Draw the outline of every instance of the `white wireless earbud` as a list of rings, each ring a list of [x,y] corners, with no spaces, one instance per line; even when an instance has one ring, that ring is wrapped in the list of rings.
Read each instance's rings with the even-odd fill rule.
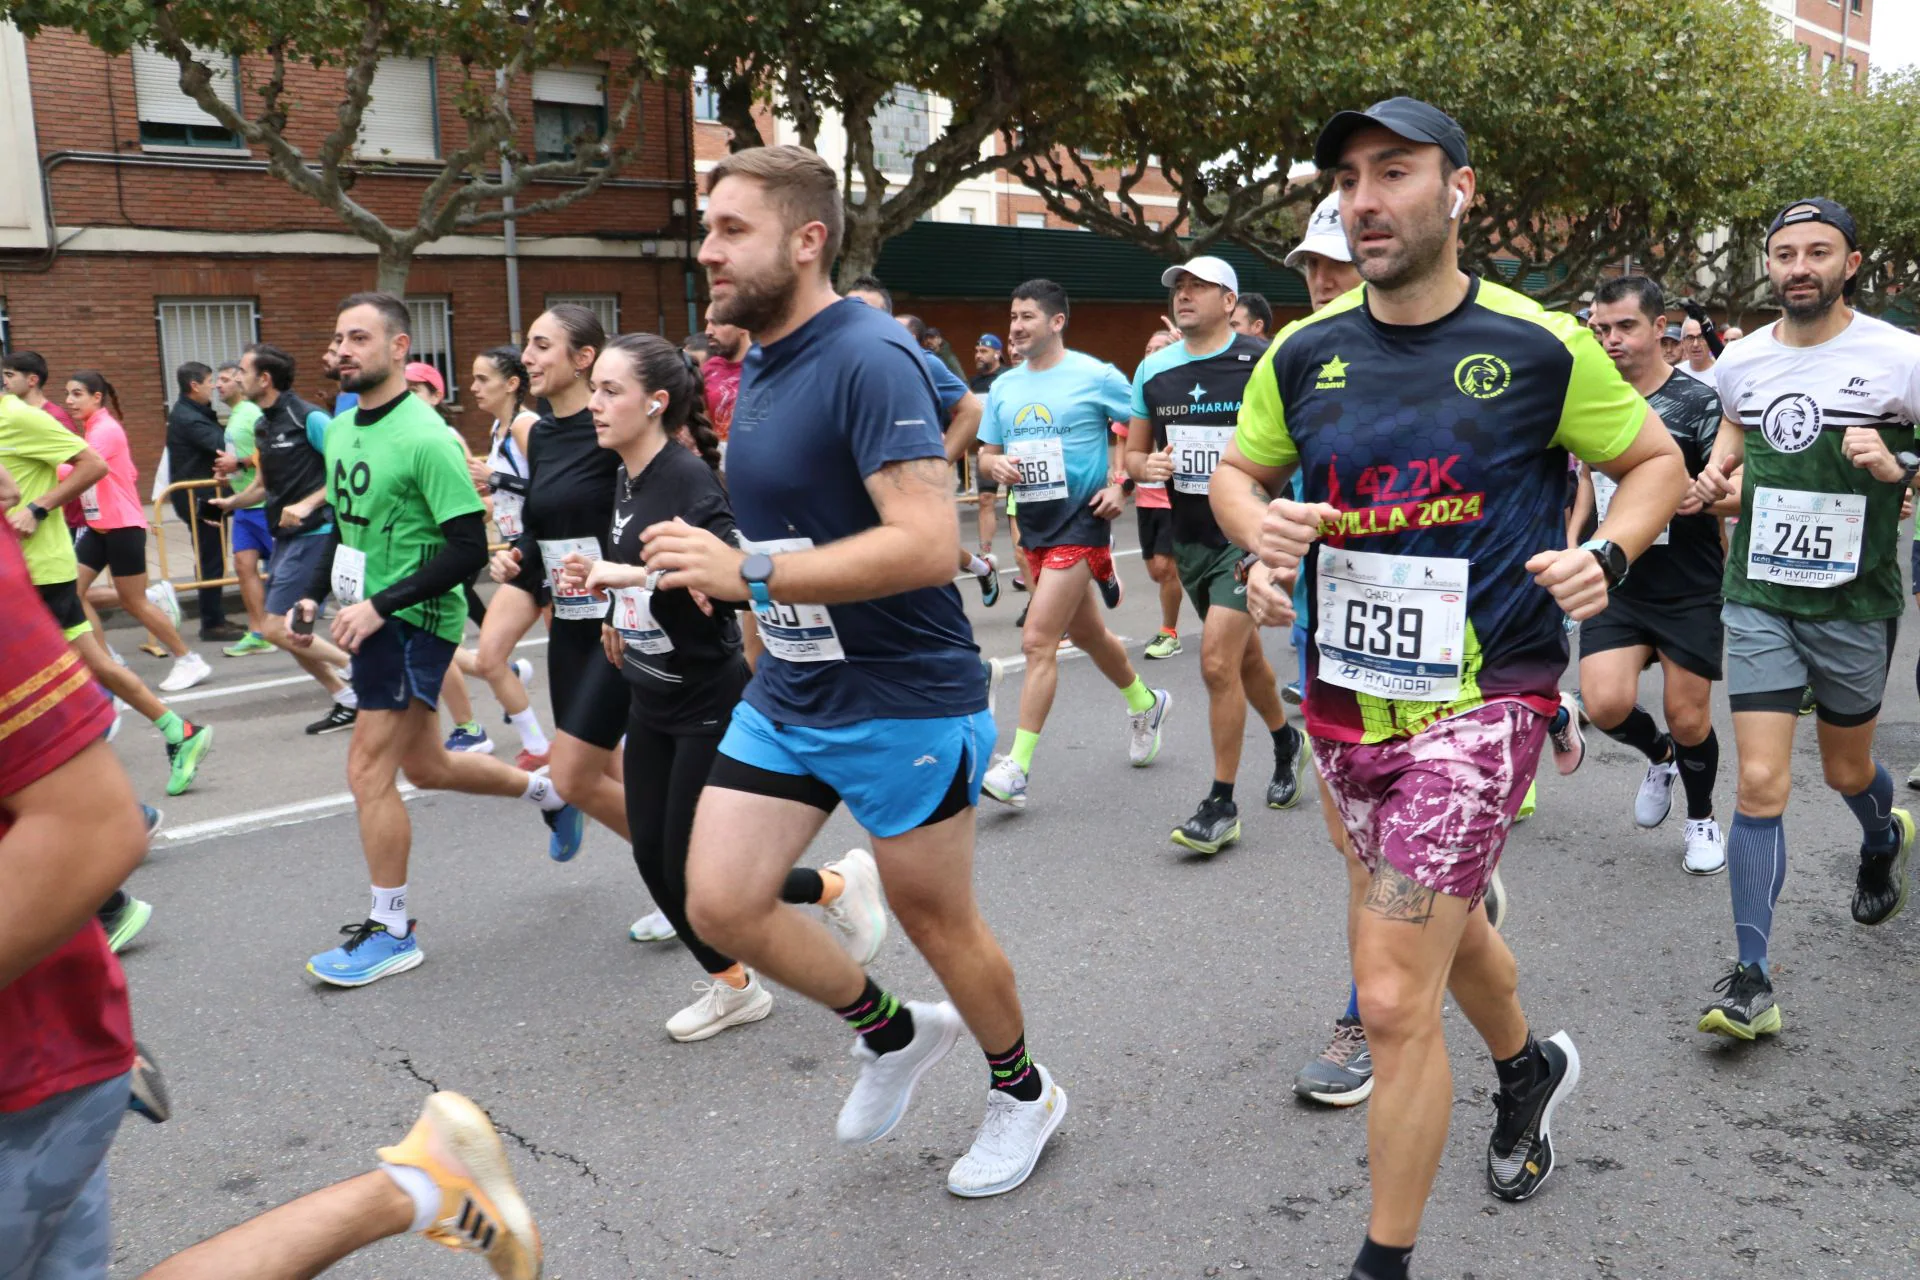
[[[1456,195],[1454,203],[1449,216],[1450,220],[1458,218],[1464,206],[1466,198],[1463,191],[1456,191]]]
[[[662,407],[658,402],[651,402],[647,410],[647,416],[654,416],[658,415]]]

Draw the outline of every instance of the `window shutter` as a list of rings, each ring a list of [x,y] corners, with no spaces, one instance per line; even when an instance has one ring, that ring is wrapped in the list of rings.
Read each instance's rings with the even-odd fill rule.
[[[593,69],[536,69],[532,76],[532,99],[537,102],[601,107],[605,105],[604,77],[600,71]]]
[[[173,58],[147,46],[137,46],[131,51],[138,119],[144,122],[221,127],[219,123],[182,90],[179,84],[180,68]],[[213,73],[213,85],[225,101],[237,103],[231,57],[217,52],[195,49],[196,57]]]
[[[370,101],[363,116],[357,154],[366,159],[431,160],[440,158],[435,113],[434,64],[432,59],[390,57],[380,60],[373,78]]]

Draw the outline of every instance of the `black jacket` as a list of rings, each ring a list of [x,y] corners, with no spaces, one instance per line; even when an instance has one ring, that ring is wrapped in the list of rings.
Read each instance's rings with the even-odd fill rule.
[[[214,455],[226,448],[224,428],[212,408],[181,396],[169,410],[167,422],[167,446],[170,477],[174,482],[213,478]]]

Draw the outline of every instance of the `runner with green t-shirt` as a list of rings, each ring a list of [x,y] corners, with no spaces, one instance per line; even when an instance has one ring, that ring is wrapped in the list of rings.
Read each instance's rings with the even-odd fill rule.
[[[1793,740],[1803,689],[1815,693],[1823,776],[1857,818],[1863,833],[1852,915],[1861,925],[1880,925],[1899,913],[1907,898],[1915,819],[1893,805],[1893,777],[1873,756],[1873,738],[1904,600],[1898,558],[1902,497],[1920,473],[1914,423],[1920,412],[1920,340],[1847,305],[1861,261],[1853,216],[1830,199],[1792,203],[1775,218],[1767,236],[1766,270],[1783,312],[1779,320],[1728,348],[1713,370],[1724,415],[1709,463],[1694,481],[1693,510],[1739,492],[1740,516],[1727,557],[1724,585],[1728,689],[1738,747],[1738,802],[1725,844],[1739,957],[1697,1022],[1698,1029],[1747,1041],[1781,1030],[1767,961],[1773,911],[1787,873],[1783,813],[1790,791]]]
[[[344,927],[345,944],[310,958],[307,971],[335,986],[361,986],[416,966],[424,959],[407,905],[410,820],[396,784],[401,771],[418,788],[528,799],[573,839],[561,860],[577,852],[582,824],[545,776],[523,772],[485,755],[447,752],[437,731],[436,700],[468,616],[461,589],[486,563],[485,509],[469,477],[462,448],[435,411],[409,391],[403,374],[411,344],[405,303],[390,294],[360,293],[342,302],[335,336],[342,387],[359,395],[357,407],[336,417],[326,435],[327,498],[335,513],[339,544],[288,618],[297,643],[310,640],[318,602],[330,589],[343,605],[331,624],[332,640],[354,655],[352,680],[359,706],[347,769],[372,885],[372,908],[364,922]]]
[[[248,634],[222,651],[229,658],[274,652],[274,647],[265,637],[265,586],[261,573],[263,562],[271,559],[273,547],[263,501],[231,509],[230,534],[235,573],[248,617]],[[225,430],[226,450],[215,458],[215,473],[225,477],[235,495],[252,489],[257,474],[254,462],[257,452],[256,429],[263,412],[247,395],[247,375],[239,363],[223,364],[217,373],[216,392],[230,408]]]

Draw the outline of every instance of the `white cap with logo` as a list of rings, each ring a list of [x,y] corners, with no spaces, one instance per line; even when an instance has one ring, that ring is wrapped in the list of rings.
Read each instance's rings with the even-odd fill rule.
[[[1337,262],[1351,263],[1352,256],[1340,218],[1339,205],[1340,199],[1337,191],[1326,196],[1316,207],[1308,223],[1303,239],[1283,260],[1287,268],[1298,269],[1305,254],[1313,253]]]
[[[1189,274],[1201,280],[1221,287],[1237,295],[1239,291],[1236,270],[1223,259],[1209,255],[1201,255],[1193,258],[1183,265],[1171,266],[1164,270],[1161,279],[1163,287],[1171,289],[1181,274]]]

